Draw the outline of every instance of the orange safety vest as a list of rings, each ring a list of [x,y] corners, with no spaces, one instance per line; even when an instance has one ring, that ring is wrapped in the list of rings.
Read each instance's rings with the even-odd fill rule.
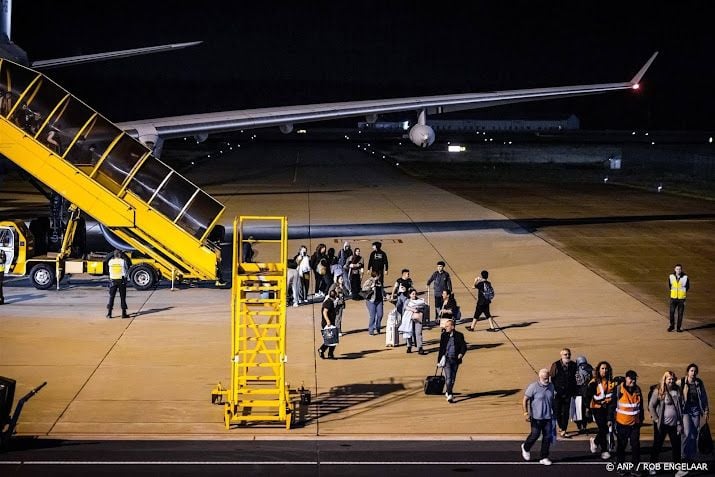
[[[679,279],[674,274],[670,274],[669,278],[670,286],[670,299],[686,299],[686,286],[688,278],[687,275],[681,275]]]
[[[619,391],[619,397],[617,402],[616,415],[616,422],[621,425],[630,426],[636,425],[640,423],[640,415],[642,403],[642,397],[640,392],[629,393],[624,384],[621,384]]]
[[[594,394],[593,398],[590,405],[591,408],[596,409],[608,406],[613,398],[613,392],[615,387],[615,383],[611,381],[607,381],[605,388],[603,385],[603,380],[599,380],[596,389],[596,394]]]

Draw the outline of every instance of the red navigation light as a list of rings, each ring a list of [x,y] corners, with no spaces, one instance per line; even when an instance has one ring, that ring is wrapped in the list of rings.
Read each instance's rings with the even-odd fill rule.
[[[633,90],[637,90],[641,87],[640,86],[637,82],[636,84],[633,84],[632,87]]]

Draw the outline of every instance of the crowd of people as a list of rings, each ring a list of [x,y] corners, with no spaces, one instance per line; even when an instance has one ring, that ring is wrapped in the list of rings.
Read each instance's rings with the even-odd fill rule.
[[[708,420],[709,404],[705,386],[698,376],[699,368],[694,363],[687,366],[684,376],[679,379],[673,371],[666,371],[659,383],[650,386],[645,394],[637,384],[638,376],[637,371],[629,370],[621,377],[615,377],[609,361],[601,361],[593,369],[581,355],[573,362],[569,348],[563,348],[560,354],[560,359],[538,372],[538,380],[528,385],[523,398],[524,417],[530,422],[531,432],[521,446],[522,458],[527,461],[531,459],[531,448],[541,435],[540,464],[550,465],[549,450],[558,433],[563,439],[572,437],[567,428],[570,419],[577,424],[577,433],[587,432],[587,426],[592,421],[596,423],[597,434],[589,439],[589,451],[609,461],[615,451],[615,463],[624,463],[626,450],[630,446],[632,470],[620,474],[635,473],[640,462],[640,430],[647,410],[654,425],[654,434],[649,463],[658,463],[666,436],[673,450],[669,461],[674,463],[695,462],[697,458],[699,433]],[[681,477],[689,472],[681,468],[675,475]],[[656,467],[650,467],[647,474],[656,475]]]

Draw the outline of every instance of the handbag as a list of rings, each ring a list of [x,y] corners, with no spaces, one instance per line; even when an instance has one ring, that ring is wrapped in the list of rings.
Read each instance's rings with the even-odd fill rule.
[[[699,429],[698,438],[698,449],[701,454],[709,454],[713,452],[713,442],[711,434],[708,423],[706,423]],[[703,418],[701,415],[701,419]]]
[[[336,326],[329,325],[322,329],[323,343],[326,346],[337,346],[339,342],[339,334]]]

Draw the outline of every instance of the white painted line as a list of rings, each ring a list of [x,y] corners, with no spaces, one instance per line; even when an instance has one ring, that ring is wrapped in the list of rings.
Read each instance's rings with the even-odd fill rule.
[[[448,461],[430,461],[424,462],[404,461],[280,461],[0,461],[0,465],[98,465],[102,466],[115,465],[231,465],[357,465],[426,465],[439,466],[444,465],[448,466],[463,465],[483,466],[496,465],[541,465],[536,461],[532,462],[518,461],[509,462],[499,461],[464,461],[460,462]],[[604,462],[553,462],[557,465],[596,465],[605,466]]]

